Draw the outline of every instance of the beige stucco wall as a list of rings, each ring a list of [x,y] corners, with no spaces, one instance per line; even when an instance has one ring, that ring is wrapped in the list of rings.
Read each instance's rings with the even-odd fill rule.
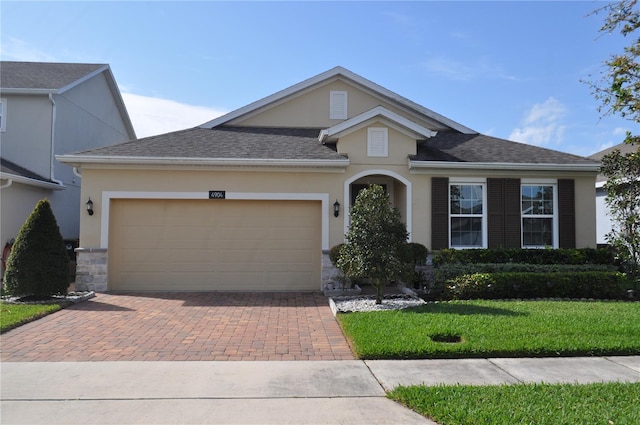
[[[432,130],[442,129],[443,126],[423,116],[419,116],[409,113],[386,100],[368,93],[359,88],[338,79],[322,85],[312,87],[295,95],[298,97],[282,99],[277,106],[269,105],[268,109],[258,109],[249,115],[240,117],[228,123],[232,125],[282,127],[294,127],[327,128],[340,123],[344,120],[329,119],[330,91],[348,91],[348,117],[351,118],[378,106],[382,106],[400,115]]]
[[[353,178],[369,173],[383,173],[394,182],[394,202],[405,218],[409,215],[405,203],[410,202],[411,221],[408,225],[412,240],[431,248],[431,176],[463,177],[484,177],[480,173],[452,171],[450,175],[438,172],[411,174],[406,166],[373,167],[365,165],[349,166],[345,173],[284,172],[235,170],[231,171],[226,170],[209,171],[192,169],[148,170],[104,170],[84,168],[82,199],[91,197],[94,202],[95,215],[81,214],[81,246],[88,248],[101,246],[100,231],[102,212],[102,191],[143,192],[201,192],[205,195],[210,190],[225,190],[229,192],[258,193],[319,193],[328,195],[329,235],[329,247],[343,242],[347,215],[348,193],[345,197],[345,183],[354,181],[367,182],[367,177]],[[595,200],[593,196],[594,177],[584,177],[573,173],[559,173],[558,178],[574,178],[576,193],[576,247],[595,247],[596,240],[595,213]],[[522,178],[549,178],[549,174],[496,171],[491,176]],[[330,211],[335,198],[343,205],[340,216],[336,219]],[[405,191],[401,179],[410,183],[410,191]]]

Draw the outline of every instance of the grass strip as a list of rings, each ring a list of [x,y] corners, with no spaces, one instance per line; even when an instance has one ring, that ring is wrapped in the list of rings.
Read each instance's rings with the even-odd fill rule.
[[[492,301],[478,300],[431,303],[420,307],[401,310],[338,314],[338,319],[357,356],[363,359],[461,358],[510,357],[587,356],[594,355],[631,355],[640,353],[640,303],[626,302],[505,301]]]
[[[21,325],[40,318],[61,309],[61,306],[57,304],[14,304],[0,303],[0,334]]]
[[[615,425],[631,425],[640,424],[640,383],[596,383],[583,385],[569,384],[525,384],[494,386],[444,386],[426,387],[422,386],[398,387],[388,394],[388,397],[435,421],[441,425],[517,425],[521,424],[552,425],[579,425],[592,424]]]

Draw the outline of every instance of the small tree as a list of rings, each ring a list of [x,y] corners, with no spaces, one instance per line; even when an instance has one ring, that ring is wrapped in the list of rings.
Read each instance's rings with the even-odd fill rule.
[[[405,224],[401,220],[399,211],[391,206],[388,195],[380,185],[371,185],[366,189],[362,190],[358,196],[350,212],[350,224],[345,243],[341,249],[337,262],[337,266],[348,278],[369,278],[376,289],[376,304],[381,304],[385,285],[390,281],[405,277],[410,271],[410,265],[405,261],[408,235]]]
[[[7,262],[4,281],[7,292],[15,296],[21,296],[32,295],[40,297],[47,297],[57,294],[66,294],[69,283],[69,258],[54,215],[48,200],[44,199],[39,201],[31,214],[20,229]]]
[[[612,230],[606,236],[608,241],[616,250],[617,255],[629,277],[634,283],[634,289],[637,290],[640,277],[640,148],[623,155],[618,149],[602,158],[601,172],[607,179],[603,187],[607,194],[605,201],[609,208],[612,224]]]
[[[630,44],[624,48],[624,52],[612,55],[609,60],[605,61],[606,69],[599,83],[590,83],[594,96],[601,103],[599,110],[603,115],[616,114],[635,123],[640,123],[640,38],[635,34],[640,27],[640,11],[637,0],[622,0],[617,2],[607,3],[593,13],[606,13],[604,23],[600,29],[601,33],[611,33],[618,30],[624,37],[630,36]],[[604,186],[607,196],[606,200],[613,223],[612,230],[607,236],[609,243],[616,248],[617,253],[629,276],[635,283],[635,289],[638,289],[638,280],[640,276],[640,147],[625,154],[617,150],[602,158],[601,173],[608,179]],[[640,135],[627,132],[624,142],[632,146],[640,146]]]

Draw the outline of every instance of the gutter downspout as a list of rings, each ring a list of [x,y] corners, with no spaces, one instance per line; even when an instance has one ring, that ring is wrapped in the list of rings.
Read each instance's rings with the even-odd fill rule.
[[[59,185],[64,186],[63,182],[55,178],[54,168],[55,164],[55,133],[56,111],[56,104],[53,98],[53,94],[49,92],[49,99],[52,105],[52,112],[51,135],[51,154],[50,159],[51,157],[50,172],[50,180]]]
[[[7,183],[3,184],[5,185],[0,185],[0,189],[4,189],[10,187],[12,185],[13,181],[12,179],[7,179]]]

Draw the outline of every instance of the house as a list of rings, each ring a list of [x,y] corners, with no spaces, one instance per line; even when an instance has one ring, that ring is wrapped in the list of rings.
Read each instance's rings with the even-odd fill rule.
[[[612,222],[608,207],[605,201],[607,194],[603,187],[606,181],[606,177],[602,174],[598,174],[596,178],[595,188],[596,198],[596,240],[598,246],[606,246],[608,243],[606,236],[612,229]],[[604,156],[609,154],[618,149],[623,155],[637,151],[638,147],[625,143],[621,143],[610,148],[598,152],[588,157],[594,160],[601,161]]]
[[[57,162],[54,156],[60,154],[128,141],[136,138],[135,133],[109,65],[100,64],[19,62],[1,61],[0,66],[0,119],[1,167],[0,174],[1,218],[0,241],[3,246],[17,235],[19,230],[39,200],[45,198],[49,199],[63,237],[67,239],[77,239],[79,235],[79,223],[80,211],[84,204],[80,199],[80,175],[74,174],[72,168]]]
[[[483,135],[341,67],[336,67],[197,127],[111,146],[58,156],[58,160],[82,171],[82,199],[93,199],[95,215],[82,214],[77,282],[96,290],[253,291],[321,290],[324,273],[329,270],[328,249],[342,242],[349,225],[348,212],[359,190],[371,183],[383,185],[406,224],[410,240],[426,245],[429,249],[499,247],[594,247],[596,243],[594,185],[599,163],[590,159]]]

